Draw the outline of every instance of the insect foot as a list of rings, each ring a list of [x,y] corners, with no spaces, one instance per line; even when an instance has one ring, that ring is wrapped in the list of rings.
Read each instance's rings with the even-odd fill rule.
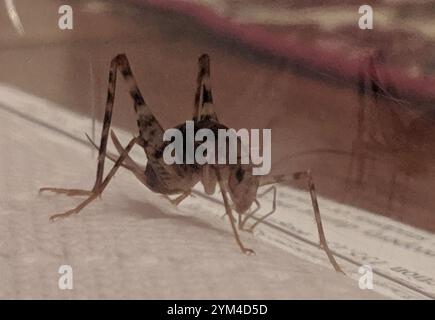
[[[49,220],[50,222],[54,222],[56,220],[61,218],[65,218],[73,214],[75,214],[79,212],[73,209],[61,214],[57,214],[50,216]]]
[[[256,255],[255,251],[251,249],[247,248],[243,248],[242,250],[244,254],[248,255],[249,256]]]

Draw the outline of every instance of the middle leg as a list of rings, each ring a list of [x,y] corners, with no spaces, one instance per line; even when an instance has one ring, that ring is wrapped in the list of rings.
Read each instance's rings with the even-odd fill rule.
[[[214,167],[216,175],[222,195],[226,212],[229,217],[229,218],[234,235],[236,241],[240,248],[243,253],[250,255],[255,254],[255,252],[251,249],[245,247],[242,243],[238,234],[231,208],[229,202],[228,195],[227,197],[226,191],[222,177],[218,168]]]
[[[93,190],[89,197],[74,208],[65,212],[60,214],[56,214],[50,217],[50,221],[54,221],[55,219],[67,217],[71,215],[79,213],[80,211],[99,196],[104,190],[118,169],[122,164],[125,158],[131,150],[137,141],[137,136],[131,140],[127,146],[124,151],[116,161],[114,165],[106,177],[98,187],[97,189]]]
[[[240,217],[239,222],[239,229],[243,230],[244,231],[253,232],[254,228],[256,227],[262,222],[276,211],[276,202],[277,190],[276,186],[272,186],[257,196],[261,197],[272,191],[273,192],[272,209],[271,211],[257,219],[257,221],[248,228],[246,229],[245,230],[244,226],[249,218],[253,217],[253,216],[260,208],[261,207],[259,202],[256,198],[255,202],[257,206],[257,208],[252,211],[244,217]]]
[[[336,261],[327,243],[326,237],[324,231],[319,208],[316,192],[315,186],[313,180],[310,169],[305,171],[297,172],[291,175],[279,175],[266,178],[264,182],[259,185],[265,185],[273,183],[282,183],[282,182],[298,180],[302,179],[306,179],[310,195],[316,223],[319,237],[320,244],[320,248],[324,250],[329,260],[333,266],[336,271],[345,274],[341,268]]]

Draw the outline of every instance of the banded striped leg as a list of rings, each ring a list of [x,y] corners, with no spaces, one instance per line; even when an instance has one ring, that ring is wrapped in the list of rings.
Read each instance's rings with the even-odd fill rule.
[[[317,228],[320,242],[320,246],[325,252],[334,269],[338,272],[344,273],[336,261],[329,247],[325,236],[318,203],[317,198],[315,187],[312,176],[310,170],[305,171],[297,172],[289,176],[287,175],[281,175],[266,177],[259,185],[265,185],[275,183],[281,183],[286,181],[299,180],[303,178],[307,180],[309,190]]]
[[[39,192],[49,191],[51,192],[65,194],[69,196],[84,195],[91,195],[98,190],[101,185],[103,180],[105,159],[107,155],[107,145],[110,129],[112,117],[118,68],[129,87],[129,91],[131,96],[134,101],[134,108],[137,116],[137,120],[141,136],[137,143],[150,149],[155,150],[155,146],[161,144],[163,132],[162,128],[151,112],[138,88],[126,55],[120,54],[114,58],[111,62],[109,74],[107,99],[99,152],[97,168],[96,179],[92,190],[71,189],[57,188],[41,188]]]
[[[127,155],[124,161],[121,166],[130,171],[136,176],[136,178],[145,185],[147,185],[146,181],[145,168],[138,164],[128,155]],[[192,191],[188,191],[183,193],[174,199],[172,199],[167,195],[162,195],[164,198],[174,205],[177,206],[185,199],[189,196],[195,196],[190,192]],[[125,149],[123,148],[116,135],[113,130],[111,133],[111,138],[119,154],[119,155],[123,153]],[[106,152],[106,157],[113,162],[116,162],[117,159],[115,155]],[[87,135],[86,135],[90,143],[98,150],[99,148],[93,140]]]
[[[129,143],[122,154],[121,154],[108,174],[98,187],[97,189],[93,190],[89,197],[77,206],[72,209],[60,214],[56,214],[50,217],[50,221],[54,221],[55,219],[68,217],[70,215],[79,213],[81,210],[98,197],[104,190],[118,169],[122,164],[124,160],[133,147],[137,141],[138,137],[134,137]]]
[[[203,54],[199,57],[198,62],[197,87],[195,95],[193,119],[198,121],[205,119],[210,119],[218,121],[218,119],[214,109],[212,91],[211,87],[210,72],[210,59],[207,54]]]
[[[198,62],[197,87],[195,95],[194,108],[193,120],[198,121],[205,120],[219,122],[215,111],[212,92],[210,76],[210,59],[207,54],[203,54],[199,57]],[[201,182],[204,188],[205,194],[211,195],[215,193],[217,183],[216,176],[211,165],[205,165],[202,169],[202,173]]]
[[[218,168],[214,166],[214,168],[216,175],[217,180],[219,184],[223,199],[226,212],[226,213],[229,217],[229,218],[234,235],[236,241],[241,250],[244,254],[251,255],[255,254],[255,252],[251,249],[244,247],[239,237],[232,213],[228,198],[222,177]]]
[[[146,177],[144,173],[145,172],[145,168],[136,163],[128,154],[121,166],[130,171],[146,186]],[[189,191],[183,193],[174,199],[169,198],[169,196],[165,195],[161,195],[166,199],[174,205],[177,206],[185,199],[189,196],[195,196]],[[113,130],[111,132],[111,138],[119,154],[121,154],[126,150],[122,146]],[[106,152],[106,157],[113,162],[116,162],[117,159],[115,155]],[[93,140],[87,135],[86,136],[90,143],[98,150],[99,148]]]

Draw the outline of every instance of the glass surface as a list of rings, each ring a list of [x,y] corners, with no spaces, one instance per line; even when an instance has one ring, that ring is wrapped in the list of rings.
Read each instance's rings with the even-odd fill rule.
[[[18,216],[36,200],[38,204],[31,214],[37,222],[33,232],[46,227],[50,214],[63,212],[79,203],[79,199],[66,199],[62,196],[36,196],[39,187],[91,188],[95,177],[97,152],[88,143],[84,132],[99,144],[107,94],[110,61],[118,54],[126,53],[138,85],[155,116],[165,129],[181,124],[192,117],[196,84],[198,57],[207,52],[211,60],[211,81],[216,111],[220,121],[230,128],[270,128],[272,132],[272,175],[311,170],[318,195],[337,204],[369,211],[376,217],[384,217],[421,231],[427,241],[423,246],[427,253],[420,265],[416,260],[414,268],[424,274],[434,266],[435,198],[432,193],[435,185],[435,143],[434,136],[435,108],[435,2],[373,1],[374,25],[373,30],[361,30],[358,26],[360,1],[322,1],[128,1],[67,1],[73,10],[73,30],[59,29],[59,9],[65,1],[47,0],[30,1],[17,0],[0,2],[0,97],[1,163],[3,230],[11,235],[20,223],[11,218],[11,211]],[[115,188],[124,190],[123,196],[111,201],[113,192],[86,208],[76,218],[104,213],[92,209],[111,206],[130,217],[141,214],[155,216],[155,208],[140,204],[142,185],[130,177]],[[138,132],[133,104],[126,84],[118,73],[113,120],[114,128],[130,132],[121,140],[125,146],[130,137]],[[69,143],[82,145],[90,150],[86,162],[68,156]],[[303,180],[289,182],[308,201],[307,182]],[[379,246],[386,242],[392,245],[391,260],[403,254],[403,247],[395,247],[385,237],[378,237]],[[326,229],[340,215],[339,211],[326,219]],[[43,140],[37,136],[38,129],[51,131]],[[435,293],[433,284],[423,288],[427,296]],[[278,191],[278,208],[287,209]],[[141,290],[133,288],[130,296],[141,296]],[[321,200],[320,209],[328,210],[328,204]],[[206,212],[207,200],[200,198]],[[65,220],[60,225],[65,229],[69,221]],[[77,124],[65,119],[81,119]],[[233,241],[228,233],[228,249]],[[314,230],[312,242],[318,241]]]

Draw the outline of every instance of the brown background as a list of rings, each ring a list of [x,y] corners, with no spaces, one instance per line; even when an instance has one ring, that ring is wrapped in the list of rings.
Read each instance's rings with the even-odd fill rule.
[[[353,84],[344,85],[305,71],[303,67],[250,50],[229,39],[218,37],[198,25],[191,19],[176,14],[144,7],[122,5],[108,0],[102,7],[97,5],[101,2],[71,1],[74,8],[74,31],[60,31],[57,27],[59,1],[44,0],[36,2],[15,1],[26,32],[23,38],[17,35],[3,9],[0,13],[0,82],[17,86],[36,95],[52,100],[85,115],[102,120],[107,81],[108,66],[112,57],[121,52],[127,53],[143,94],[164,127],[172,127],[191,117],[192,109],[197,57],[205,51],[212,57],[212,81],[217,110],[220,118],[227,126],[237,128],[272,128],[273,173],[289,173],[311,167],[320,194],[346,203],[364,208],[428,230],[435,230],[433,187],[433,153],[429,147],[420,152],[418,148],[411,149],[406,146],[408,138],[404,139],[403,154],[390,156],[375,151],[378,158],[374,167],[367,169],[363,185],[357,184],[349,173],[350,157],[346,155],[322,154],[287,160],[292,153],[321,148],[331,148],[349,152],[356,135],[358,97]],[[135,132],[135,119],[131,101],[124,85],[120,82],[117,91],[114,123]],[[418,105],[411,102],[411,111],[403,112],[404,119],[415,116],[420,110]],[[422,133],[428,145],[432,147],[432,128],[427,125]],[[398,172],[398,181],[393,198],[389,200],[393,172]],[[390,130],[391,124],[388,119],[378,125]],[[390,103],[383,101],[380,106],[388,107]],[[407,175],[402,168],[412,168]],[[346,186],[345,181],[349,176],[351,183]],[[429,124],[434,120],[427,115]]]

